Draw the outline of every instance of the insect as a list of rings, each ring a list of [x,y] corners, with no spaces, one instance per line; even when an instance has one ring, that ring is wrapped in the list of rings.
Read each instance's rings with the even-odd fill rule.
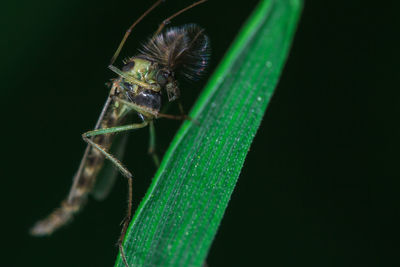
[[[118,151],[113,155],[110,150],[117,136],[114,134],[150,126],[150,148],[154,161],[158,163],[158,158],[154,152],[154,127],[153,120],[158,118],[179,119],[187,119],[186,115],[175,115],[160,113],[163,98],[171,102],[180,97],[180,91],[175,76],[176,72],[191,80],[197,80],[203,74],[208,62],[209,54],[209,40],[203,29],[195,24],[189,24],[179,27],[164,28],[172,19],[185,11],[206,1],[201,0],[190,5],[171,16],[161,23],[154,35],[142,46],[137,55],[125,60],[123,67],[119,69],[113,65],[132,30],[144,17],[164,0],[158,0],[138,19],[130,26],[113,56],[109,68],[119,76],[112,80],[110,92],[93,131],[86,132],[81,136],[88,144],[77,172],[74,177],[72,186],[68,195],[59,208],[53,211],[49,216],[35,224],[31,230],[31,234],[37,236],[49,235],[70,221],[77,212],[82,208],[90,193],[99,198],[104,198],[108,191],[114,176],[109,174],[109,181],[99,187],[97,179],[99,172],[103,172],[105,159],[109,160],[112,164],[128,180],[128,205],[118,244],[123,261],[128,266],[122,247],[123,240],[132,215],[132,174],[118,159]],[[139,122],[132,122],[132,117],[137,114]],[[122,147],[125,142],[121,141]]]

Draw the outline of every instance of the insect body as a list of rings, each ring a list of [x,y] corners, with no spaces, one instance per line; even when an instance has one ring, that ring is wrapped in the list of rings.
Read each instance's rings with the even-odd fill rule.
[[[98,120],[94,130],[85,133],[81,136],[88,144],[78,170],[76,174],[69,194],[60,207],[43,220],[37,222],[31,230],[31,234],[39,236],[50,234],[71,220],[75,213],[80,210],[96,183],[96,179],[103,166],[105,158],[110,160],[113,164],[127,179],[129,184],[128,203],[128,209],[119,241],[119,245],[123,260],[127,264],[122,248],[122,241],[131,217],[132,201],[132,175],[115,156],[109,152],[116,133],[145,127],[149,125],[153,128],[153,120],[160,117],[175,119],[185,119],[184,115],[179,116],[160,113],[163,98],[172,101],[180,97],[180,91],[175,76],[178,73],[190,80],[197,80],[203,73],[208,61],[209,51],[209,41],[202,28],[194,24],[190,24],[179,27],[173,27],[163,30],[163,23],[154,36],[145,43],[140,50],[139,54],[126,60],[121,70],[111,64],[109,68],[119,76],[112,80],[111,89],[109,95]],[[112,60],[113,63],[126,39],[130,31],[143,16],[134,23],[128,31]],[[139,116],[140,122],[129,123],[133,113]],[[174,15],[167,20],[200,3],[205,1],[199,1]],[[162,1],[160,0],[147,11],[144,15]],[[99,194],[100,198],[105,194]]]

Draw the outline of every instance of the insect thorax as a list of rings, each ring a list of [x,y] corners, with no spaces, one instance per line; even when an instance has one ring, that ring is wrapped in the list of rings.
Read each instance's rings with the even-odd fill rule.
[[[127,60],[121,71],[140,82],[136,82],[129,81],[125,78],[121,77],[119,81],[121,92],[126,99],[146,109],[149,109],[157,113],[161,108],[161,91],[165,84],[160,84],[157,80],[157,75],[160,71],[158,65],[151,61],[136,57],[134,57]]]

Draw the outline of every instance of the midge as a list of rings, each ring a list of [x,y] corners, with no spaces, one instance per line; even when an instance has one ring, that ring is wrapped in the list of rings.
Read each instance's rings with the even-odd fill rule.
[[[52,212],[49,216],[35,224],[31,230],[31,234],[37,236],[49,235],[71,220],[82,207],[90,192],[98,199],[104,198],[112,184],[114,175],[106,175],[108,180],[99,185],[100,181],[96,181],[103,168],[105,157],[128,179],[128,205],[127,210],[118,244],[124,263],[128,265],[122,249],[122,242],[131,218],[132,202],[132,174],[117,158],[109,152],[117,133],[150,126],[150,145],[149,149],[157,165],[159,160],[154,152],[154,129],[153,120],[162,117],[172,119],[186,119],[181,108],[182,115],[173,115],[160,113],[163,98],[167,98],[170,103],[180,97],[180,91],[174,73],[178,73],[190,80],[196,80],[203,74],[208,62],[209,52],[209,41],[202,28],[194,24],[189,24],[179,27],[164,28],[173,18],[189,9],[206,1],[201,0],[181,10],[165,20],[160,25],[155,33],[141,48],[136,56],[126,59],[122,68],[119,69],[113,65],[131,31],[146,15],[164,0],[158,0],[138,19],[132,24],[125,34],[118,48],[112,58],[109,68],[119,76],[112,80],[110,93],[102,110],[94,129],[83,134],[82,138],[88,143],[78,170],[74,177],[72,186],[68,195],[59,208]],[[130,122],[137,114],[139,122],[134,123]],[[121,150],[113,147],[113,151],[119,156]],[[120,146],[124,144],[122,139]]]

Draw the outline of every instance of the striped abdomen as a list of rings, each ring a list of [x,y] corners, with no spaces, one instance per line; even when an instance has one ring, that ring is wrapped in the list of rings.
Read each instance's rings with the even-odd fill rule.
[[[104,156],[96,149],[89,145],[87,147],[79,168],[73,180],[73,184],[70,190],[68,197],[62,202],[60,207],[52,212],[49,216],[35,224],[31,230],[31,234],[39,236],[48,235],[64,225],[73,218],[74,214],[80,210],[86,201],[88,194],[92,189],[96,181],[97,176],[102,168],[104,161]],[[99,128],[109,128],[115,126],[120,123],[121,118],[120,109],[110,109],[101,123]],[[109,134],[107,135],[99,135],[93,137],[93,141],[108,150],[112,144],[113,136]]]

